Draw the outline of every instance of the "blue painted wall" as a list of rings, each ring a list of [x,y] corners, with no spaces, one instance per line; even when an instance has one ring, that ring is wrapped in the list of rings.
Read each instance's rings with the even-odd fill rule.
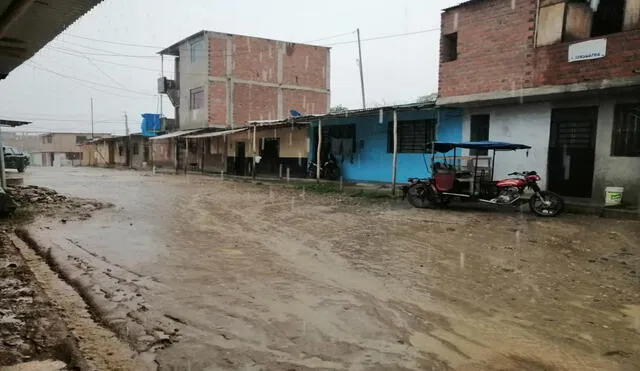
[[[376,182],[392,183],[392,170],[393,154],[387,152],[388,138],[388,122],[393,120],[393,112],[385,112],[382,125],[379,121],[379,114],[364,117],[344,118],[336,118],[322,121],[322,126],[356,124],[356,152],[353,156],[353,161],[346,157],[341,164],[342,173],[345,181]],[[430,110],[398,112],[398,120],[416,120],[437,118],[436,140],[443,141],[462,141],[462,110],[441,108]],[[431,155],[419,153],[398,153],[397,183],[405,183],[409,177],[427,177],[430,173],[425,163],[430,164]],[[317,121],[311,124],[309,133],[310,143],[309,160],[315,161],[316,150],[314,136],[318,125]],[[364,147],[360,148],[360,141],[364,140]],[[447,155],[453,156],[453,152]]]

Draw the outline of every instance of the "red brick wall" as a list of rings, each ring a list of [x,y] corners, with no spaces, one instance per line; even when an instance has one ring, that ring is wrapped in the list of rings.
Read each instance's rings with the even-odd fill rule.
[[[328,95],[323,93],[315,92],[284,89],[283,94],[283,111],[285,115],[289,114],[290,110],[296,110],[305,113],[324,113],[326,110]]]
[[[233,57],[234,63],[233,74],[235,78],[244,80],[277,83],[276,56],[276,42],[272,40],[261,39],[242,36],[233,36]]]
[[[498,0],[486,0],[468,4],[452,9],[442,14],[442,35],[455,32],[455,18],[457,12],[458,34],[458,57],[456,61],[440,63],[439,90],[440,97],[447,97],[543,86],[548,85],[560,85],[591,81],[638,76],[632,70],[640,68],[640,30],[628,31],[607,36],[607,56],[601,59],[568,63],[568,50],[570,43],[563,43],[534,48],[534,37],[536,0],[517,0],[515,9],[511,9],[512,1]]]
[[[222,82],[209,82],[209,100],[210,104],[208,112],[208,120],[209,124],[218,125],[226,125],[226,109],[227,105],[226,98],[226,83]]]
[[[627,77],[636,77],[640,76],[632,71],[640,68],[640,29],[616,34],[607,35],[607,54],[604,58],[568,63],[568,50],[570,43],[557,44],[536,49],[534,63],[534,86],[571,84],[575,83]]]
[[[536,6],[536,0],[518,0],[513,10],[511,1],[503,0],[487,0],[470,3],[450,10],[442,14],[442,35],[456,32],[455,19],[457,15],[458,49],[458,60],[440,64],[439,85],[439,93],[441,97],[446,97],[512,89],[532,85],[532,61]]]
[[[327,89],[326,70],[327,52],[326,48],[297,44],[286,44],[283,60],[283,84],[310,87],[320,89]]]
[[[226,50],[227,40],[222,38],[209,38],[209,75],[212,76],[224,77],[226,74],[226,66],[227,62],[226,55]]]
[[[234,118],[234,123],[241,125],[245,124],[249,121],[256,120],[263,120],[276,119],[277,113],[277,89],[272,87],[268,87],[244,84],[235,84],[233,92],[234,108],[233,106]]]
[[[328,69],[327,62],[329,49],[301,44],[285,43],[282,59],[282,81],[278,82],[278,46],[283,44],[277,41],[243,36],[232,35],[232,79],[237,80],[233,86],[233,120],[236,125],[242,125],[251,120],[277,119],[278,107],[278,90],[281,85],[294,85],[305,88],[320,89],[329,89],[326,78]],[[325,113],[327,108],[328,93],[319,93],[301,90],[293,92],[284,89],[283,94],[283,113],[286,118],[290,109],[295,109],[304,113]],[[227,78],[227,35],[209,35],[209,75],[218,78]],[[211,81],[209,89],[209,124],[226,124],[226,83]]]

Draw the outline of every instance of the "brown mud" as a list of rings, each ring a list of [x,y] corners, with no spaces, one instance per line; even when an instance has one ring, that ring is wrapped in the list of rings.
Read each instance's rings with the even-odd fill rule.
[[[10,188],[9,193],[20,207],[13,217],[0,221],[0,370],[137,370],[142,363],[131,360],[136,355],[127,344],[118,340],[111,332],[100,326],[90,316],[85,304],[76,292],[62,280],[48,267],[51,260],[48,254],[38,255],[13,234],[15,229],[30,222],[39,214],[62,221],[73,220],[85,220],[91,217],[91,213],[111,205],[97,201],[73,198],[58,194],[54,189],[32,186]]]
[[[39,219],[26,230],[36,248],[47,253],[63,275],[79,289],[102,320],[147,360],[154,360],[161,370],[239,369],[260,370],[640,370],[640,223],[571,215],[542,220],[527,213],[474,210],[415,210],[398,201],[357,199],[338,195],[316,195],[300,190],[226,182],[199,177],[145,176],[138,173],[75,169],[64,176],[44,172],[33,180],[82,197],[97,195],[116,206],[97,212],[88,220]]]

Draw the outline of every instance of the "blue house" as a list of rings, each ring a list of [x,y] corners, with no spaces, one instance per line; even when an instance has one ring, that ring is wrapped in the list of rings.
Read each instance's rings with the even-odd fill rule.
[[[321,159],[326,160],[330,153],[334,155],[339,163],[344,181],[354,182],[370,182],[391,183],[393,170],[393,116],[395,111],[397,115],[398,129],[396,182],[405,183],[409,177],[427,177],[430,172],[429,168],[430,158],[428,143],[436,140],[445,141],[462,141],[462,109],[437,107],[433,104],[413,104],[408,105],[384,107],[373,109],[348,111],[337,114],[331,114],[310,120],[309,127],[309,145],[308,160],[316,162],[318,143],[318,127],[321,122],[322,134]]]

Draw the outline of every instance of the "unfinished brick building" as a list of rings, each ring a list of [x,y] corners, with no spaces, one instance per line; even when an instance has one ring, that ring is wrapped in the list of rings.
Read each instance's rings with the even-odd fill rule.
[[[640,166],[640,0],[470,0],[445,10],[442,15],[438,104],[465,107],[463,138],[469,140],[499,140],[525,143],[534,146],[529,155],[503,154],[496,158],[496,176],[504,176],[511,171],[534,170],[540,172],[548,188],[565,196],[603,201],[605,187],[625,187],[623,203],[637,205],[640,201],[640,182],[636,173]]]
[[[174,104],[180,129],[216,128],[245,126],[248,121],[285,119],[292,109],[302,113],[324,113],[328,111],[330,102],[330,48],[208,31],[201,31],[161,51],[161,55],[174,57],[175,76],[173,80],[162,79],[159,85],[160,91],[168,94]]]

